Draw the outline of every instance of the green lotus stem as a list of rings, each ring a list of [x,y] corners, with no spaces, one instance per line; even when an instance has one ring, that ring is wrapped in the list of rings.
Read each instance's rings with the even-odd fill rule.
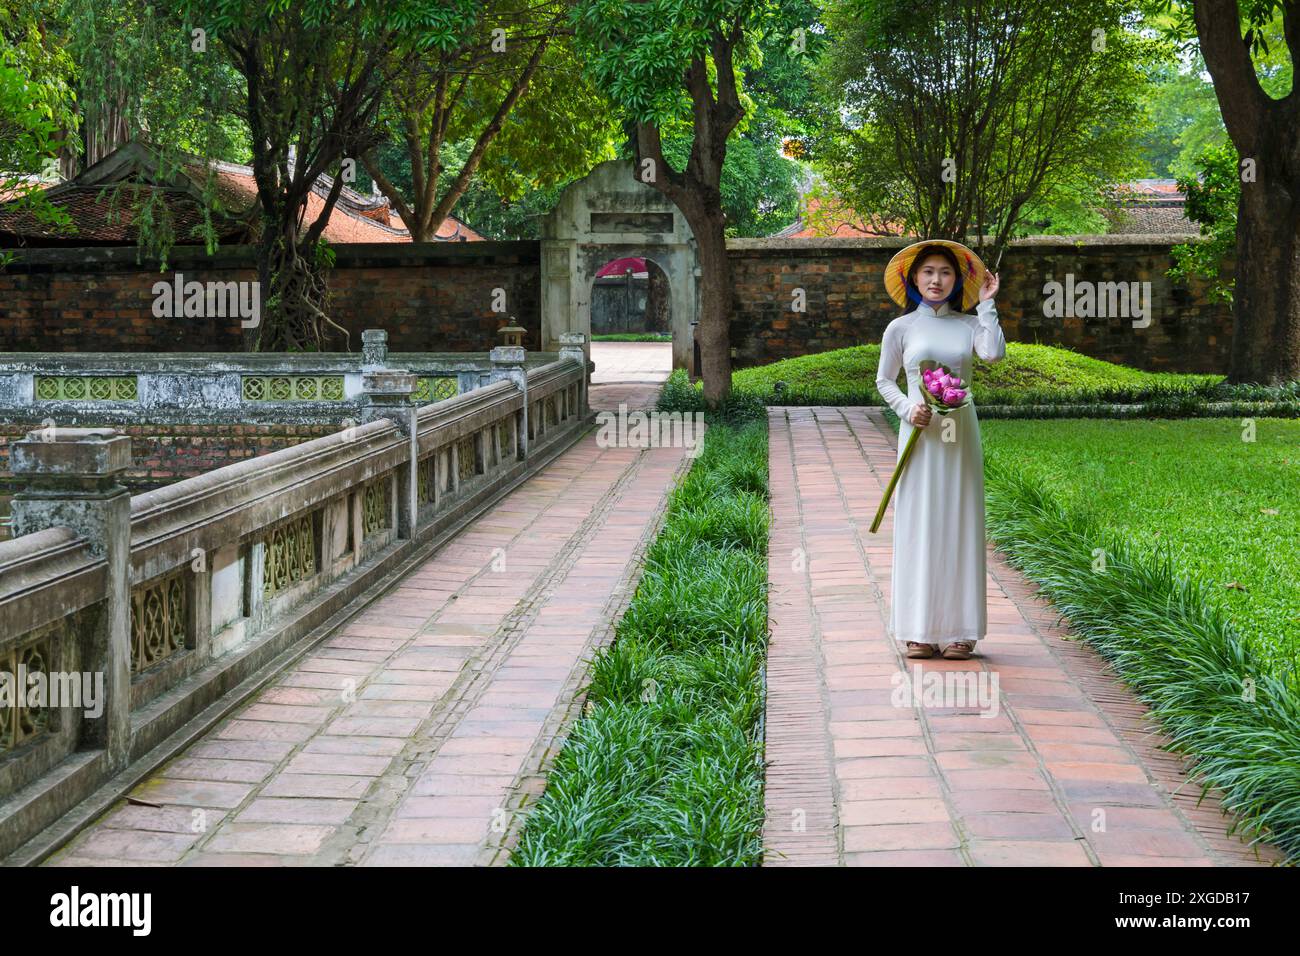
[[[917,439],[922,429],[914,426],[883,496],[870,529],[870,533],[876,533],[881,522],[896,485],[913,451]]]

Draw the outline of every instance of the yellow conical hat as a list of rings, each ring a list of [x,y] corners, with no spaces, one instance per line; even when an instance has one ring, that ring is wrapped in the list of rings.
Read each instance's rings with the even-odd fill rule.
[[[967,312],[979,301],[979,294],[987,269],[978,256],[966,246],[956,241],[935,239],[917,242],[906,247],[893,256],[886,267],[885,276],[886,291],[895,302],[904,307],[908,305],[906,286],[907,275],[917,255],[926,247],[941,246],[950,249],[955,255],[961,267],[962,294],[961,311]]]

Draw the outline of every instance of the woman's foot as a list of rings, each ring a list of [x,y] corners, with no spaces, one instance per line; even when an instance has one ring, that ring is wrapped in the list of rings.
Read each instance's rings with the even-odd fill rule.
[[[926,659],[931,658],[938,649],[937,645],[932,644],[908,641],[906,656],[910,658]]]
[[[974,642],[968,641],[954,641],[945,648],[942,653],[943,658],[951,660],[966,660],[970,658],[975,647]]]

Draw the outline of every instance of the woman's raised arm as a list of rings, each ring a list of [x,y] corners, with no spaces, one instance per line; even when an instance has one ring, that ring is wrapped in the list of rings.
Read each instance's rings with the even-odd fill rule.
[[[1006,354],[1006,343],[1004,334],[1000,327],[995,305],[992,298],[978,303],[976,314],[978,322],[974,336],[974,352],[983,361],[992,363],[1002,360]]]

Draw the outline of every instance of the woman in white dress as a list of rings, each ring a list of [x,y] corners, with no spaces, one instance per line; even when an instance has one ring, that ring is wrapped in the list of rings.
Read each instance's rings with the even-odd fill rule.
[[[900,420],[899,457],[914,429],[922,429],[911,457],[896,486],[891,601],[889,632],[895,640],[906,642],[908,658],[928,658],[941,649],[943,658],[967,660],[987,631],[983,453],[974,401],[958,411],[934,418],[921,393],[920,363],[928,358],[946,366],[970,386],[972,353],[989,363],[1005,358],[1006,344],[993,301],[1000,284],[970,249],[957,242],[935,240],[916,243],[899,252],[886,267],[886,286],[892,297],[909,310],[889,323],[883,335],[876,385]],[[906,369],[908,389],[905,396],[895,383],[900,367]],[[967,312],[978,301],[976,315]]]

